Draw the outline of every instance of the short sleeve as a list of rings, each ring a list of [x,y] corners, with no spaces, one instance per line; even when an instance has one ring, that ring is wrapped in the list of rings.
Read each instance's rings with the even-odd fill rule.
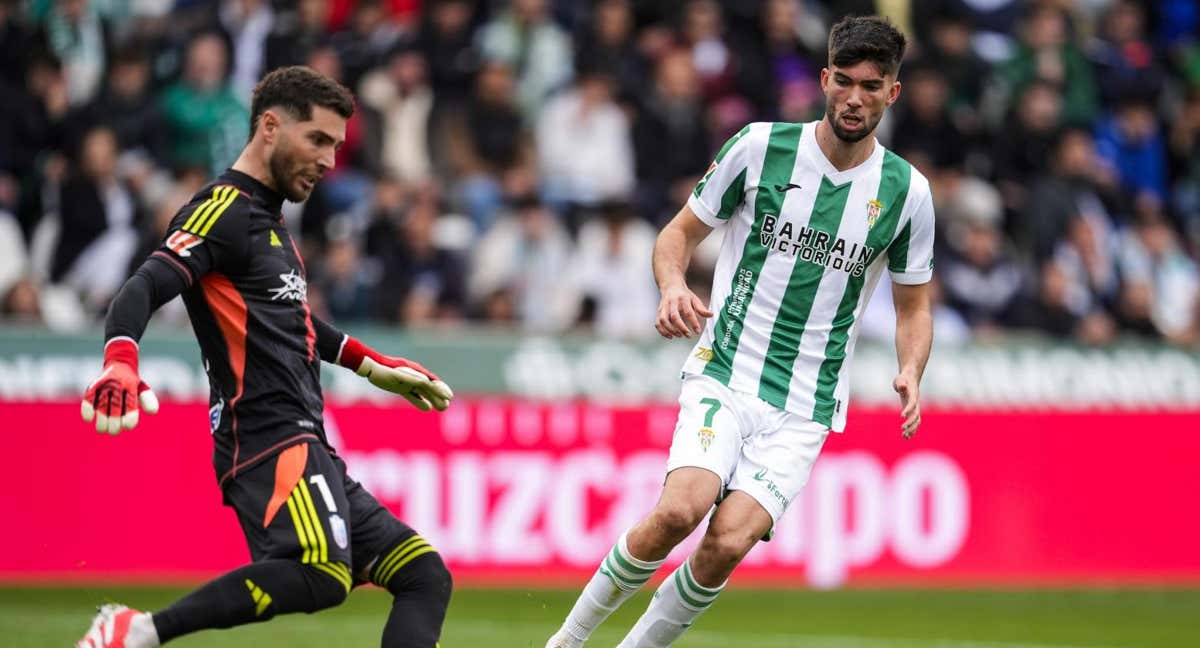
[[[247,198],[231,185],[218,185],[199,194],[179,211],[171,223],[162,245],[152,256],[165,262],[183,275],[191,284],[211,271],[225,271],[240,264],[244,259],[247,242],[247,230],[245,219],[238,214],[245,211]]]
[[[729,219],[742,201],[745,195],[746,176],[748,163],[747,148],[747,140],[752,126],[747,125],[723,145],[713,162],[695,188],[688,200],[688,205],[701,221],[712,227],[717,227]]]
[[[892,279],[895,283],[909,285],[925,284],[931,280],[934,263],[933,255],[935,222],[932,201],[929,191],[925,190],[922,196],[917,200],[913,212],[887,250],[888,268]]]

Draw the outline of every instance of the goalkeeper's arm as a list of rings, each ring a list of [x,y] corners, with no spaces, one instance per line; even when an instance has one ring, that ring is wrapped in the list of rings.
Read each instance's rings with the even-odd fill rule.
[[[351,369],[377,387],[400,395],[422,411],[433,409],[440,411],[446,410],[453,396],[451,388],[435,374],[416,362],[402,358],[383,355],[318,318],[313,317],[317,350],[322,360]]]
[[[101,375],[88,386],[81,404],[81,416],[87,422],[95,421],[97,431],[114,434],[137,425],[140,409],[152,414],[158,411],[158,399],[138,374],[138,343],[153,312],[163,304],[181,293],[187,287],[189,278],[173,269],[157,256],[150,256],[125,283],[112,302],[105,322],[104,366]]]

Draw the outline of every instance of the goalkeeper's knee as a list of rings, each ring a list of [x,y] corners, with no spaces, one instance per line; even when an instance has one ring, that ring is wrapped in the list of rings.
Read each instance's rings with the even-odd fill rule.
[[[305,581],[309,588],[309,596],[302,598],[304,602],[298,611],[309,613],[339,605],[345,601],[351,588],[351,578],[349,568],[341,562],[305,563]]]
[[[448,605],[453,586],[451,575],[439,554],[418,535],[413,535],[399,543],[379,561],[372,571],[372,581],[398,597],[423,597],[440,603],[443,607]]]

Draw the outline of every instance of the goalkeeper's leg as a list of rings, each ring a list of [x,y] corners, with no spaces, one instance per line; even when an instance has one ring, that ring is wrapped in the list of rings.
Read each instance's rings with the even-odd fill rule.
[[[341,563],[304,564],[287,559],[272,559],[244,566],[212,581],[161,611],[151,615],[161,643],[203,629],[226,628],[267,620],[278,614],[301,612],[309,613],[338,605],[345,600],[349,591],[350,577],[348,567]]]
[[[393,596],[393,604],[383,632],[381,644],[383,648],[434,648],[438,644],[452,589],[452,579],[440,556],[421,536],[414,533],[398,540],[389,551],[383,553],[371,570],[371,581],[389,591]]]

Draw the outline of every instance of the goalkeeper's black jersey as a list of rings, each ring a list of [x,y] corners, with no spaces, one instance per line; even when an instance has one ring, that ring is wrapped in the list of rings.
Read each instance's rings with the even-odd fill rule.
[[[281,218],[282,197],[250,176],[230,169],[196,194],[173,218],[162,246],[147,259],[147,265],[168,266],[188,284],[182,295],[201,350],[210,385],[209,423],[214,437],[214,462],[221,484],[242,470],[290,446],[307,441],[325,442],[322,421],[323,399],[319,381],[321,356],[317,330],[307,302],[305,266]],[[323,347],[331,345],[329,327],[322,325]]]

